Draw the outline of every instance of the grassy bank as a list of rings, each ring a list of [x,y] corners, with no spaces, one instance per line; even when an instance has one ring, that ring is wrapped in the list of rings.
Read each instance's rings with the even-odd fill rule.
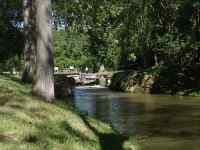
[[[82,115],[76,111],[75,111],[73,107],[68,104],[64,102],[58,101],[53,104],[47,103],[36,97],[31,96],[31,87],[28,85],[23,85],[16,79],[4,76],[0,76],[0,145],[0,149],[5,150],[115,150],[128,149],[132,150],[137,149],[131,140],[118,134],[108,125],[89,117]]]

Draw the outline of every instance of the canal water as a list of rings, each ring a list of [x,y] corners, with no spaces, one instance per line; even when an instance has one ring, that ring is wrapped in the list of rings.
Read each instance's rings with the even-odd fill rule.
[[[74,105],[81,111],[87,113],[87,114],[105,122],[109,123],[117,130],[122,134],[135,137],[142,144],[142,149],[147,150],[200,150],[200,98],[190,97],[167,96],[165,95],[154,95],[136,94],[113,92],[106,88],[98,86],[84,86],[82,87],[77,87],[75,90],[75,95],[73,101]]]

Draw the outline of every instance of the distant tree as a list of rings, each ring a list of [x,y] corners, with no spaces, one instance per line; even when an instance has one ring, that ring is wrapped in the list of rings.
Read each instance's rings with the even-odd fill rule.
[[[68,66],[72,65],[76,67],[81,68],[90,64],[87,64],[88,60],[89,62],[89,58],[87,50],[88,41],[87,36],[84,35],[84,34],[72,32],[67,30],[62,30],[58,31],[54,31],[53,33],[54,39],[55,62],[55,65],[61,69],[62,69]]]
[[[54,84],[53,69],[54,63],[53,65],[53,60],[52,33],[50,23],[50,16],[51,0],[35,0],[36,12],[36,37],[37,41],[36,54],[36,73],[33,90],[33,93],[51,102],[54,98]]]

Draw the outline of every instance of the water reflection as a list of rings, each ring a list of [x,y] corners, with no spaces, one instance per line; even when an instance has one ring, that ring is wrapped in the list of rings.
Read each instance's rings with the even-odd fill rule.
[[[86,112],[90,115],[95,117],[103,121],[110,123],[116,129],[120,132],[127,135],[132,135],[143,139],[152,141],[158,138],[160,141],[164,140],[163,144],[169,144],[169,139],[174,139],[176,142],[175,146],[178,142],[180,143],[179,148],[184,145],[180,142],[186,142],[190,141],[189,144],[193,144],[192,149],[198,148],[196,146],[200,144],[200,99],[191,97],[164,96],[139,95],[120,93],[112,92],[105,88],[83,87],[78,87],[75,91],[75,96],[73,101],[76,107],[81,111]],[[157,139],[155,143],[159,142]],[[159,144],[155,145],[158,146]]]

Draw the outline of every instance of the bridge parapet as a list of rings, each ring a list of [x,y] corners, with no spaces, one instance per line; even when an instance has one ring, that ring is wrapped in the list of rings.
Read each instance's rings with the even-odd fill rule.
[[[74,72],[57,72],[56,71],[55,76],[59,76],[59,75],[63,76],[70,77],[74,78],[76,82],[76,84],[82,84],[80,85],[88,84],[94,82],[99,81],[100,84],[102,80],[102,83],[105,83],[105,85],[109,85],[113,74],[113,72],[108,72],[94,73],[90,73]]]

